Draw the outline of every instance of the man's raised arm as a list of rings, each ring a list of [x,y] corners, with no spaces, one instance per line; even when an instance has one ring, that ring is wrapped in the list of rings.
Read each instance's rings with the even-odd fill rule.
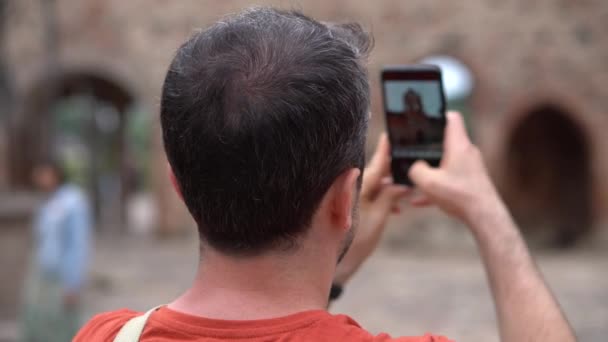
[[[556,301],[537,268],[520,233],[490,179],[479,151],[469,140],[461,116],[457,113],[449,113],[445,136],[444,155],[440,168],[432,168],[419,160],[410,171],[410,177],[422,194],[412,200],[412,204],[421,206],[433,204],[468,225],[475,238],[484,264],[495,303],[501,340],[505,342],[544,341],[576,341],[573,331]]]

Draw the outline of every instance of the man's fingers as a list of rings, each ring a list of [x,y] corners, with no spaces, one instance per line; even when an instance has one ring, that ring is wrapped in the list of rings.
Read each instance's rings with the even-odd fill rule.
[[[432,168],[427,162],[422,160],[417,160],[411,167],[408,174],[411,181],[415,184],[420,188],[424,190],[432,184],[437,176],[437,170]]]
[[[388,185],[393,184],[393,180],[391,176],[387,176],[389,177],[383,177],[381,181],[381,185]]]
[[[388,139],[386,133],[382,133],[379,138],[377,146],[373,156],[367,167],[366,173],[371,179],[373,183],[377,183],[383,178],[390,175],[390,148]]]
[[[435,182],[435,177],[437,177],[437,170],[432,168],[426,161],[419,160],[414,163],[410,169],[409,174],[410,179],[417,185],[420,190],[425,191],[429,188],[432,187]],[[416,191],[413,197],[409,201],[410,204],[417,207],[422,207],[427,206],[432,204],[427,195],[420,191]]]
[[[448,151],[452,148],[458,146],[466,145],[470,144],[470,139],[469,139],[464,120],[459,112],[451,111],[447,113],[447,123],[445,131],[444,147],[444,151]]]
[[[412,206],[419,207],[424,207],[429,206],[433,204],[431,200],[425,195],[421,193],[418,194],[413,196],[409,201],[409,202]]]

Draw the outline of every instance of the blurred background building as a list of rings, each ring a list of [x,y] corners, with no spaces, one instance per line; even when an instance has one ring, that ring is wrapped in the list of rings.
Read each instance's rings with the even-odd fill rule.
[[[595,240],[608,218],[608,99],[608,4],[602,0],[556,0],[376,1],[258,1],[254,3],[297,8],[318,19],[330,21],[358,20],[374,33],[376,45],[370,61],[373,117],[368,148],[370,152],[384,123],[380,98],[379,72],[382,65],[429,61],[443,65],[450,107],[464,112],[470,132],[486,157],[491,173],[515,216],[525,231],[547,237],[550,245],[567,246],[581,240]],[[27,246],[27,218],[37,199],[31,192],[30,175],[34,161],[50,156],[61,158],[71,178],[86,188],[93,202],[99,233],[155,232],[161,235],[173,235],[192,230],[193,223],[168,183],[158,124],[159,96],[164,74],[176,48],[194,31],[253,3],[249,1],[77,0],[0,0],[0,234],[2,246]],[[18,279],[21,260],[19,253],[7,252],[2,255],[2,279]],[[16,297],[3,295],[1,304],[12,307]],[[7,293],[16,291],[17,285],[5,284]]]

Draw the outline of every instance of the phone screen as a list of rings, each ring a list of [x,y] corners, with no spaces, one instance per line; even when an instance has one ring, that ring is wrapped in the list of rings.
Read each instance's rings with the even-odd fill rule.
[[[411,68],[401,67],[397,70],[385,69],[382,75],[385,113],[388,132],[391,145],[392,165],[391,165],[394,181],[401,184],[411,184],[408,175],[410,166],[417,160],[425,160],[433,166],[438,166],[442,156],[442,151],[445,121],[445,103],[441,79],[440,69],[430,66],[417,66]]]

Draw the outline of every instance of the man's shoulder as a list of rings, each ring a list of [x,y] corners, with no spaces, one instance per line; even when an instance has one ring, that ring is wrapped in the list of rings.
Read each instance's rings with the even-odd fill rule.
[[[305,329],[293,331],[287,334],[298,340],[339,341],[382,342],[454,342],[444,337],[428,334],[416,337],[402,337],[394,338],[386,334],[374,335],[364,329],[354,320],[348,316],[344,315],[330,315],[327,319],[323,319]],[[88,341],[95,342],[99,342],[112,341],[124,325],[131,319],[142,314],[141,312],[125,309],[115,311],[107,312],[96,315],[83,326],[75,337],[73,341],[78,342]],[[300,338],[306,336],[304,340]]]
[[[142,314],[143,313],[127,309],[121,309],[114,311],[101,313],[96,315],[92,318],[83,326],[75,337],[73,341],[78,342],[83,341],[89,341],[93,342],[102,341],[112,341],[124,324],[130,319]]]
[[[431,334],[426,334],[422,336],[396,337],[392,337],[385,333],[375,335],[361,327],[355,320],[348,316],[344,315],[333,315],[331,320],[324,322],[334,327],[323,327],[324,332],[333,332],[337,336],[333,336],[335,340],[352,341],[385,342],[454,342],[445,337]]]

